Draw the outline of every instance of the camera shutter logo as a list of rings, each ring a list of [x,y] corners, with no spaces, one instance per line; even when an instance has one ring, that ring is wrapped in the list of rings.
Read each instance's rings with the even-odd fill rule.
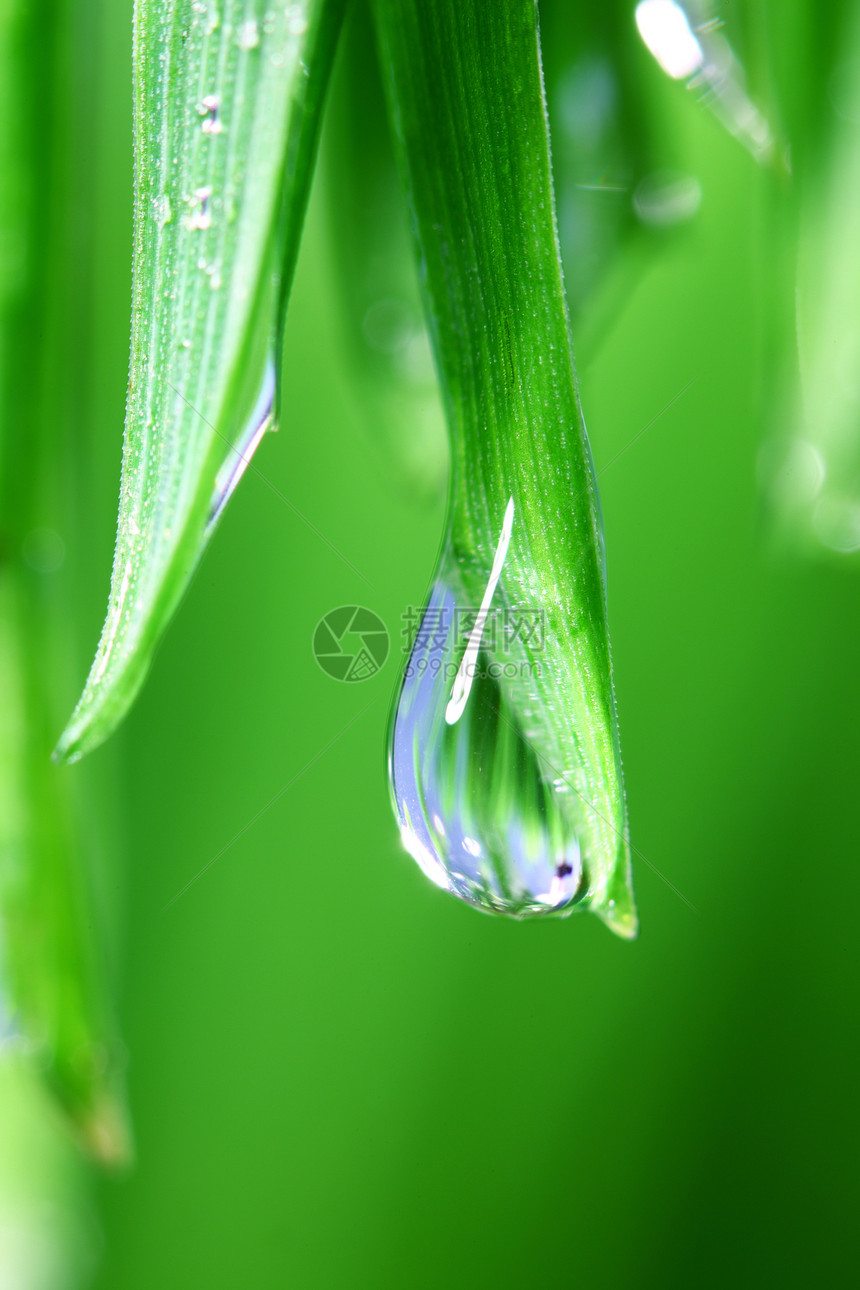
[[[384,623],[373,611],[361,606],[350,605],[337,608],[327,613],[316,626],[313,638],[313,651],[320,668],[337,681],[356,682],[368,679],[377,673],[385,663],[389,650],[389,635]]]

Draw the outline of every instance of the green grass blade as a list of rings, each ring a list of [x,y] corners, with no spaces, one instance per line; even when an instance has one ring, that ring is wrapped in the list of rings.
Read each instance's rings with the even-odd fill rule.
[[[0,926],[2,930],[2,1009],[14,1042],[43,1076],[86,1150],[105,1163],[125,1162],[130,1150],[122,1074],[122,1057],[113,1026],[102,977],[103,963],[94,937],[91,896],[67,781],[50,762],[50,709],[45,700],[44,678],[54,663],[50,627],[30,586],[32,574],[8,564],[0,573],[0,675],[3,681],[0,708]]]
[[[84,1148],[103,1162],[118,1163],[130,1154],[119,1043],[113,1022],[102,940],[111,918],[103,906],[96,911],[95,874],[83,827],[80,788],[50,764],[50,748],[58,717],[56,688],[68,662],[70,619],[56,580],[64,541],[51,523],[62,530],[68,479],[61,480],[64,436],[78,416],[74,394],[64,405],[64,418],[57,417],[55,391],[71,384],[75,374],[67,323],[76,299],[70,280],[68,246],[75,243],[74,221],[56,218],[73,205],[68,156],[76,118],[69,110],[70,63],[58,34],[70,18],[67,5],[44,0],[36,5],[16,3],[0,13],[0,109],[8,125],[0,142],[0,429],[0,913],[0,1047],[4,1067],[14,1063],[45,1084]]]
[[[760,419],[766,433],[757,464],[767,523],[776,546],[806,558],[852,558],[860,548],[860,391],[854,375],[860,361],[860,337],[855,320],[860,279],[856,213],[860,194],[860,95],[856,70],[860,46],[860,3],[844,0],[829,6],[825,23],[808,6],[779,4],[773,1],[742,12],[757,92],[790,145],[791,172],[761,190],[766,236],[757,295],[762,327],[763,362]]]
[[[760,458],[760,470],[778,537],[808,556],[855,557],[860,548],[860,388],[856,375],[860,361],[860,332],[856,320],[860,278],[860,247],[857,236],[857,212],[860,201],[860,83],[856,71],[860,54],[860,3],[834,5],[825,24],[816,23],[807,10],[797,12],[793,26],[780,13],[771,14],[771,28],[780,34],[773,56],[779,104],[792,132],[792,188],[773,195],[774,223],[785,247],[778,261],[769,247],[773,275],[781,274],[782,329],[774,309],[768,319],[772,347],[784,366],[769,373],[767,416],[770,434]],[[804,50],[801,73],[797,56],[787,56],[792,46]]]
[[[579,837],[589,884],[587,905],[623,936],[635,934],[626,815],[611,675],[600,526],[590,456],[577,394],[556,229],[535,3],[528,0],[489,5],[477,0],[376,0],[375,7],[393,116],[414,218],[429,321],[448,410],[453,466],[446,577],[457,577],[462,604],[480,606],[505,515],[516,516],[503,570],[507,604],[540,605],[546,620],[540,676],[502,684],[502,702],[515,716],[548,782],[557,779],[566,792],[564,808]],[[514,646],[528,664],[530,646]]]
[[[305,0],[275,9],[259,0],[200,5],[184,0],[137,0],[135,11],[135,168],[134,269],[130,374],[117,539],[108,612],[94,662],[83,693],[56,751],[59,760],[73,761],[103,741],[123,717],[141,687],[154,650],[196,566],[210,532],[216,483],[239,476],[249,441],[247,424],[279,358],[279,339],[306,200],[322,96],[341,10],[341,0]]]

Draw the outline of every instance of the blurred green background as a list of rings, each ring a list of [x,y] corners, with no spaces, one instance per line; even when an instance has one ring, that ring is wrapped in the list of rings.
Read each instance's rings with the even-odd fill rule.
[[[778,392],[769,387],[768,267],[774,241],[772,179],[684,88],[665,79],[639,42],[631,16],[624,54],[642,79],[672,167],[699,179],[702,207],[680,231],[625,243],[588,303],[580,378],[605,515],[612,641],[642,930],[638,943],[620,944],[593,918],[519,925],[485,918],[432,888],[398,845],[383,772],[386,725],[401,656],[401,614],[424,597],[445,518],[440,493],[411,487],[355,378],[336,246],[337,140],[324,139],[288,324],[289,416],[255,458],[259,469],[364,576],[360,578],[250,471],[159,654],[146,688],[119,737],[71,771],[89,800],[104,905],[115,908],[116,986],[137,1155],[131,1171],[95,1178],[17,1070],[2,1070],[0,1210],[3,1286],[191,1287],[688,1286],[844,1285],[856,1260],[858,911],[857,767],[860,756],[859,602],[856,563],[801,563],[770,542],[755,479],[759,447]],[[67,203],[49,213],[56,246],[53,286],[66,312],[47,378],[72,519],[44,519],[63,534],[66,562],[44,578],[77,660],[60,683],[57,734],[83,680],[103,616],[114,536],[126,377],[131,243],[131,6],[128,0],[69,0],[48,42],[67,110],[59,146]],[[358,686],[338,685],[320,671],[310,651],[314,625],[331,607],[364,603],[388,623],[394,646],[383,672]]]

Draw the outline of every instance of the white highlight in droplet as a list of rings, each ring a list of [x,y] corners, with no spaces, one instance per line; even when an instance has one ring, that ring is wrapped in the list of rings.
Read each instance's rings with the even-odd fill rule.
[[[485,593],[462,660],[453,684],[450,698],[445,711],[446,724],[452,725],[459,719],[465,708],[474,678],[475,665],[492,599],[499,580],[507,553],[511,536],[514,516],[514,500],[511,496],[507,506],[502,529]]]

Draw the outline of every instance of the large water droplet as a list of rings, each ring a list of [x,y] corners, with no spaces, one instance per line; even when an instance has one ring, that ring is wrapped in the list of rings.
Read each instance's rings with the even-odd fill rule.
[[[483,597],[477,606],[464,591],[463,569],[452,539],[448,541],[409,658],[391,731],[389,761],[392,797],[404,845],[431,881],[480,909],[520,918],[533,915],[564,915],[591,906],[622,935],[633,935],[637,926],[632,906],[614,898],[621,891],[605,873],[597,874],[589,858],[595,831],[583,826],[583,812],[590,809],[575,779],[545,753],[540,707],[549,691],[541,684],[542,668],[557,669],[558,661],[546,657],[542,606],[525,604],[514,580],[505,576],[509,549],[520,557],[529,539],[510,499],[503,517],[495,550],[484,553]],[[609,827],[610,844],[617,853],[623,841]]]

